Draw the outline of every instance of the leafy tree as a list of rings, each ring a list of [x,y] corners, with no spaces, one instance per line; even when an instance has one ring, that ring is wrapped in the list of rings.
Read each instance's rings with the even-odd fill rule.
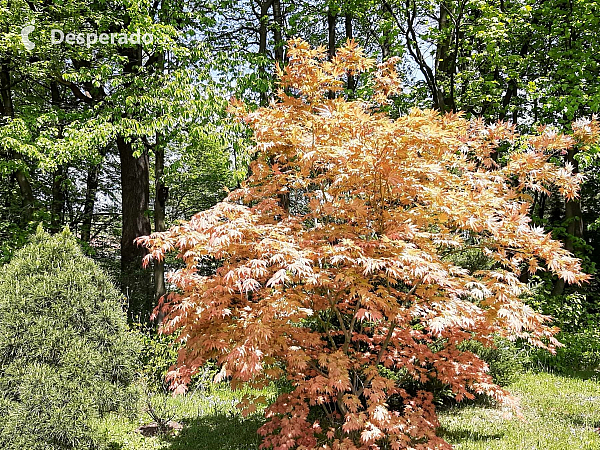
[[[134,390],[129,388],[135,374],[138,343],[128,330],[121,295],[93,261],[83,255],[74,237],[67,231],[51,236],[40,229],[30,243],[18,252],[10,263],[4,266],[0,279],[0,435],[0,447],[7,449],[90,449],[99,447],[91,421],[105,412],[133,407],[135,400]]]
[[[538,136],[521,137],[506,166],[498,167],[490,157],[499,143],[515,138],[511,128],[502,124],[488,127],[481,121],[466,121],[457,115],[417,110],[395,120],[377,110],[400,88],[393,61],[380,65],[374,79],[374,94],[372,102],[350,101],[333,93],[342,91],[346,74],[367,70],[373,65],[354,44],[341,48],[329,62],[325,49],[312,50],[303,40],[293,40],[288,51],[290,62],[281,78],[279,102],[250,114],[239,104],[232,109],[249,124],[255,133],[257,157],[251,165],[251,178],[222,203],[193,217],[189,223],[137,240],[150,248],[146,263],[176,249],[187,266],[170,276],[179,293],[172,293],[155,313],[167,312],[162,331],[181,330],[180,338],[185,344],[169,377],[176,392],[184,391],[191,377],[206,360],[216,360],[221,366],[220,377],[230,378],[234,388],[245,381],[259,385],[284,376],[293,387],[266,410],[269,421],[259,430],[265,437],[262,448],[287,449],[292,448],[369,449],[386,442],[393,448],[451,448],[434,434],[437,426],[433,396],[424,388],[412,391],[396,381],[405,376],[426,386],[428,380],[447,385],[458,401],[479,392],[510,403],[510,396],[492,382],[485,363],[459,345],[473,339],[488,345],[495,335],[526,339],[534,345],[551,349],[557,344],[546,318],[519,301],[525,287],[517,277],[522,270],[535,272],[543,266],[574,284],[587,279],[577,260],[527,218],[530,197],[522,194],[525,188],[545,190],[551,182],[568,198],[576,196],[580,178],[548,162],[547,149],[571,148],[574,139],[548,130]],[[453,264],[451,254],[477,248],[493,261],[493,266],[472,271]],[[221,262],[212,276],[200,276],[197,265],[207,257]],[[241,406],[253,411],[255,404],[248,398]],[[585,140],[585,126],[577,134]],[[314,412],[321,407],[321,420]]]
[[[88,243],[93,239],[92,224],[103,171],[117,160],[118,187],[111,186],[112,211],[121,216],[119,254],[121,287],[129,300],[129,318],[146,320],[162,287],[162,266],[156,264],[154,281],[157,285],[153,296],[150,273],[139,269],[144,250],[134,245],[134,238],[151,232],[151,219],[154,214],[154,230],[165,230],[165,209],[168,205],[164,175],[165,167],[193,145],[195,129],[224,114],[224,101],[212,101],[211,91],[218,88],[211,80],[209,59],[193,32],[202,26],[207,9],[199,6],[196,12],[189,2],[184,9],[179,1],[110,2],[110,8],[103,2],[75,1],[52,5],[45,2],[16,0],[3,7],[10,12],[0,18],[0,38],[4,44],[0,52],[0,157],[0,181],[17,185],[20,191],[11,188],[8,209],[20,208],[23,212],[20,226],[29,231],[40,220],[54,233],[66,222]],[[80,33],[118,33],[150,35],[153,42],[92,42],[88,45],[51,44],[51,29]],[[20,27],[31,22],[35,27],[30,37],[36,43],[34,48],[26,50],[20,38]],[[14,245],[7,246],[7,254],[23,240],[8,226]],[[155,170],[154,196],[150,189],[152,165]]]

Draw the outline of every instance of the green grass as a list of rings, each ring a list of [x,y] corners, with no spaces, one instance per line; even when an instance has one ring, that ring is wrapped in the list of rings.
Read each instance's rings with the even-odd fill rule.
[[[524,419],[505,419],[502,411],[490,407],[478,406],[455,407],[440,414],[441,429],[437,433],[459,450],[600,450],[600,435],[593,430],[600,426],[600,383],[594,381],[545,373],[525,373],[507,389],[514,395],[519,398]]]
[[[459,450],[600,450],[600,435],[593,430],[600,426],[600,383],[594,381],[545,373],[525,373],[507,389],[520,399],[524,420],[514,418],[506,419],[504,411],[489,406],[471,405],[451,408],[440,413],[441,426],[439,434]],[[243,393],[233,392],[223,385],[210,389],[175,398],[165,396],[155,399],[155,407],[171,413],[166,415],[184,424],[185,428],[175,437],[145,437],[135,432],[135,428],[152,421],[146,413],[132,419],[114,415],[106,417],[99,425],[111,450],[257,450],[260,441],[256,431],[264,421],[260,412],[243,419],[234,406]],[[273,399],[274,390],[260,392]]]
[[[256,450],[261,441],[256,431],[264,422],[261,411],[244,418],[235,406],[245,393],[252,393],[274,399],[274,390],[255,391],[250,389],[233,392],[226,386],[221,385],[207,390],[201,390],[177,397],[165,395],[153,398],[152,403],[161,417],[178,421],[184,425],[184,429],[176,435],[145,437],[135,431],[139,426],[153,422],[148,413],[141,413],[138,417],[130,418],[112,414],[104,418],[97,426],[104,442],[108,442],[110,450]]]

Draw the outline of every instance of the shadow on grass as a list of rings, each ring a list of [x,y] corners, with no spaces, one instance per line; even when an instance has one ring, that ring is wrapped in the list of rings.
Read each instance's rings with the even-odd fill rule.
[[[588,427],[595,429],[598,429],[600,426],[600,421],[588,418],[579,414],[570,413],[568,414],[563,414],[564,420],[570,424],[574,426],[583,428]]]
[[[463,430],[449,430],[442,426],[437,429],[437,435],[445,440],[454,444],[468,442],[472,442],[492,440],[498,440],[502,438],[504,434],[502,433],[475,433],[471,430],[461,429]]]
[[[244,419],[236,415],[216,414],[195,419],[184,421],[184,427],[178,435],[167,438],[169,445],[168,450],[257,450],[261,440],[257,432],[258,428],[265,422],[261,416],[253,416]]]
[[[572,371],[556,372],[555,374],[577,379],[584,380],[600,381],[600,372],[596,369],[590,369],[588,370]]]

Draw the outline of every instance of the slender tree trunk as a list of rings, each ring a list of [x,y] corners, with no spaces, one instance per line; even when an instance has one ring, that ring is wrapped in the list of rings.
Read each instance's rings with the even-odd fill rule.
[[[84,208],[81,229],[81,240],[85,242],[90,243],[96,196],[99,184],[99,174],[102,166],[101,163],[92,165],[87,169],[86,186],[86,190],[84,204]]]
[[[259,28],[259,54],[266,59],[267,53],[267,42],[268,32],[269,14],[269,10],[272,4],[273,0],[268,0],[264,1],[261,1],[260,5]],[[260,103],[262,106],[266,106],[268,102],[268,93],[265,91],[260,91]],[[260,79],[266,80],[268,76],[267,71],[262,61],[259,68]]]
[[[0,78],[0,93],[2,100],[3,111],[2,112],[4,117],[14,118],[14,112],[12,98],[12,90],[10,74],[9,65],[5,62],[3,62],[1,67]]]
[[[346,39],[351,40],[353,39],[353,31],[352,14],[348,12],[345,15],[345,25]],[[352,73],[348,73],[347,78],[347,88],[350,93],[350,97],[354,97],[354,92],[356,88],[356,78]]]
[[[575,240],[580,239],[584,237],[584,224],[582,218],[581,203],[579,198],[565,201],[565,220],[567,224],[567,234],[564,243],[564,247],[571,252],[574,252],[575,248]],[[568,150],[565,160],[573,166],[573,173],[579,173],[579,168],[577,160],[574,157],[578,150],[574,148]],[[559,278],[556,282],[553,288],[552,295],[560,295],[564,292],[565,282],[563,279]]]
[[[22,169],[17,169],[15,173],[17,182],[19,186],[22,199],[22,205],[23,207],[21,217],[21,221],[23,226],[25,226],[32,220],[35,203],[35,198],[31,184],[27,175]]]
[[[336,28],[337,14],[329,8],[327,18],[328,40],[328,56],[330,60],[335,56],[336,48]]]
[[[281,6],[281,0],[273,0],[272,4],[273,8],[273,18],[274,22],[273,26],[274,46],[274,55],[277,62],[282,63],[284,58],[284,48],[283,33],[282,33],[284,24]]]
[[[335,55],[336,51],[336,28],[337,14],[335,13],[329,7],[327,18],[328,40],[328,45],[327,49],[328,59],[332,60]],[[335,98],[335,91],[328,91],[328,98],[333,99]]]
[[[266,55],[267,44],[268,24],[269,19],[268,16],[269,9],[272,3],[272,0],[268,0],[260,3],[259,31],[259,54]]]
[[[443,112],[455,110],[454,100],[450,94],[452,91],[451,82],[453,78],[453,71],[451,50],[453,33],[451,32],[452,28],[452,23],[450,19],[449,10],[451,7],[451,2],[445,0],[440,2],[439,19],[439,30],[443,37],[438,43],[436,50],[435,73],[436,82],[439,91],[436,96],[436,108]]]
[[[64,216],[65,194],[64,183],[66,178],[67,170],[65,166],[60,165],[53,174],[51,194],[52,192],[52,197],[50,211],[51,218],[50,219],[50,232],[55,233],[59,232],[64,222]]]
[[[163,180],[164,170],[164,161],[165,157],[164,148],[157,140],[155,151],[155,190],[154,213],[154,220],[155,232],[162,232],[166,230],[165,215],[165,208],[168,195],[168,189],[164,184]],[[159,299],[166,293],[164,270],[164,261],[154,261],[154,268],[155,304],[157,304]]]

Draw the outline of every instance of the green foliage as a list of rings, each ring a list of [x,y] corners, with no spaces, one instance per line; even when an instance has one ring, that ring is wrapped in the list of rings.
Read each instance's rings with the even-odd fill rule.
[[[493,267],[494,261],[483,253],[483,251],[479,248],[471,248],[467,246],[450,252],[445,259],[457,265],[466,269],[471,273],[473,273],[478,270],[487,270]]]
[[[179,346],[175,341],[176,335],[162,335],[150,330],[141,330],[141,338],[142,342],[141,355],[141,371],[147,382],[149,390],[162,390],[165,386],[165,378],[169,368],[177,361],[177,353]],[[140,324],[135,325],[141,328]]]
[[[493,346],[486,346],[475,340],[464,341],[457,347],[462,351],[472,352],[489,365],[489,373],[492,377],[494,382],[500,386],[507,386],[515,381],[522,371],[527,360],[525,352],[512,342],[507,339],[497,337],[494,342]],[[396,384],[411,393],[421,390],[426,390],[433,393],[435,404],[456,405],[455,396],[450,387],[434,379],[430,379],[425,382],[416,381],[406,370],[390,370],[380,365],[379,372],[384,376],[394,380]],[[389,402],[393,405],[396,401],[399,407],[402,403],[402,398],[392,397]]]
[[[182,345],[177,340],[178,334],[165,335],[158,333],[152,329],[143,329],[142,324],[135,324],[134,327],[140,330],[140,333],[142,345],[140,355],[141,366],[140,371],[146,385],[147,390],[151,393],[164,393],[168,392],[168,385],[165,380],[167,373],[172,366],[176,364],[178,351]],[[190,390],[205,390],[209,388],[218,370],[214,363],[208,362],[203,367],[198,373],[192,377],[192,381],[189,386]]]
[[[586,376],[598,376],[600,373],[600,330],[591,328],[575,332],[562,332],[557,335],[557,339],[565,346],[557,349],[556,354],[552,355],[537,349],[533,349],[529,351],[529,363],[532,368],[561,373],[566,374],[582,374]]]
[[[227,195],[227,190],[233,188],[236,182],[245,175],[242,169],[235,173],[236,166],[245,167],[244,161],[234,161],[233,169],[224,139],[214,134],[208,134],[195,129],[191,141],[180,150],[180,157],[165,169],[164,182],[169,188],[169,197],[174,200],[167,203],[167,214],[171,220],[180,219],[189,219],[196,211],[208,209],[223,199]]]
[[[600,370],[600,315],[597,310],[597,304],[593,293],[574,292],[563,296],[550,296],[548,286],[542,284],[537,286],[535,295],[527,301],[535,309],[552,317],[555,324],[562,329],[557,338],[565,347],[558,348],[555,355],[535,349],[526,348],[529,354],[529,365],[533,368],[553,371],[569,374],[575,372],[584,372],[590,374],[597,374]]]
[[[593,328],[598,322],[599,317],[595,310],[597,307],[595,302],[588,300],[588,295],[579,292],[575,292],[564,296],[550,296],[547,291],[537,293],[528,303],[535,309],[552,317],[555,325],[561,328],[562,331],[571,332],[578,332],[584,329]]]
[[[474,340],[463,342],[460,347],[462,351],[470,351],[474,353],[488,364],[489,368],[489,373],[492,377],[495,383],[501,386],[507,386],[514,382],[522,371],[527,360],[523,351],[513,342],[507,339],[501,338],[496,338],[493,346],[486,346],[479,342]]]
[[[129,411],[137,399],[132,386],[138,349],[137,339],[128,331],[119,293],[94,262],[84,256],[68,229],[52,237],[39,228],[30,244],[20,250],[0,274],[0,405],[0,448],[11,450],[93,449],[101,447],[90,421],[110,411],[121,410]]]

